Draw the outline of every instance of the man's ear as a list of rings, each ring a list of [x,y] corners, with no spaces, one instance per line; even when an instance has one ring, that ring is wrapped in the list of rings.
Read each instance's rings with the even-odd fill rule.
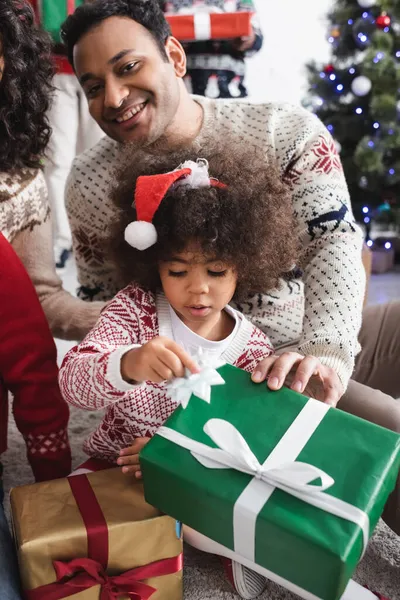
[[[184,50],[182,46],[178,40],[170,35],[167,40],[165,44],[165,49],[168,59],[170,63],[174,68],[177,77],[182,78],[186,75],[186,55]]]

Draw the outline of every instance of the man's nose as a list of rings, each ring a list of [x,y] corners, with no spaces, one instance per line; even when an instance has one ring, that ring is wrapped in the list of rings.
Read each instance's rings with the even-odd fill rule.
[[[105,97],[104,102],[105,108],[117,109],[121,107],[126,99],[129,95],[129,91],[125,85],[121,85],[119,82],[113,81],[107,81],[105,88]]]

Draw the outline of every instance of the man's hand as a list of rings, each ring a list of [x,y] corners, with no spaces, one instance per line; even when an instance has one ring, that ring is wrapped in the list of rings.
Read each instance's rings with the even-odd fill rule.
[[[139,457],[139,453],[143,447],[147,444],[150,439],[151,438],[145,437],[141,438],[136,438],[132,445],[120,451],[120,456],[117,460],[117,464],[122,467],[122,471],[124,474],[133,476],[138,479],[142,479],[142,474],[140,470]]]
[[[121,374],[124,380],[128,382],[136,382],[151,381],[157,383],[171,379],[175,377],[184,377],[186,367],[193,373],[199,373],[199,367],[191,357],[177,343],[170,339],[165,337],[156,337],[151,340],[139,348],[132,349],[123,356],[121,362]]]
[[[276,390],[281,389],[284,384],[293,390],[311,397],[326,403],[332,406],[336,406],[344,392],[343,386],[338,376],[334,370],[322,364],[317,357],[309,356],[304,356],[295,352],[286,352],[281,355],[272,355],[260,362],[255,369],[252,375],[252,380],[258,384],[266,380],[268,387],[272,390]]]
[[[241,52],[244,52],[252,48],[254,44],[256,39],[256,35],[253,29],[252,28],[251,34],[248,36],[244,36],[233,40],[232,44],[235,49]]]

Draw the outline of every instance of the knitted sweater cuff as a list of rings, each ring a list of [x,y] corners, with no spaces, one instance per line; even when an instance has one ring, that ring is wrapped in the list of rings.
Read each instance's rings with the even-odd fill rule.
[[[28,454],[28,459],[30,463],[34,476],[36,482],[47,481],[59,478],[67,477],[71,472],[72,465],[71,464],[71,451],[69,445],[67,448],[52,455],[47,454],[46,457]]]
[[[132,384],[125,381],[122,376],[121,371],[121,360],[126,353],[133,349],[141,347],[140,343],[131,345],[120,347],[109,355],[106,373],[106,378],[111,386],[120,392],[128,392],[143,385],[143,383]]]
[[[299,348],[299,353],[306,355],[311,355],[317,357],[321,362],[323,364],[333,369],[338,376],[343,386],[343,394],[346,390],[354,368],[354,360],[349,351],[344,351],[339,349],[340,342],[328,345],[325,341],[317,339],[303,344]]]

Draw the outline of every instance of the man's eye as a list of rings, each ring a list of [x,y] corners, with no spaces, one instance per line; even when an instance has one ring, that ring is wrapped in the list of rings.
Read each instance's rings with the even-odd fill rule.
[[[100,85],[96,85],[89,88],[86,93],[88,97],[92,98],[93,97],[98,93],[101,87]]]
[[[208,270],[208,274],[213,277],[222,277],[226,275],[227,274],[227,270],[220,271],[216,271]]]
[[[186,271],[175,271],[169,270],[169,276],[174,277],[183,277],[186,273]]]
[[[133,62],[128,64],[122,68],[122,73],[124,73],[129,72],[135,68],[138,63],[137,62]]]

